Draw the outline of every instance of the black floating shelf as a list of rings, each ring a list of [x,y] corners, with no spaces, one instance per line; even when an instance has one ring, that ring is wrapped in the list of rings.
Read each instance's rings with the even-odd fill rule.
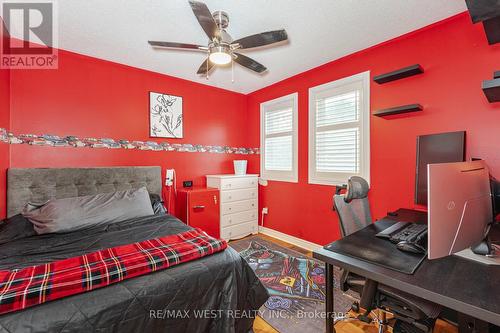
[[[483,81],[482,87],[483,91],[487,98],[490,103],[496,102],[500,102],[500,78],[497,78],[493,80]]]
[[[373,78],[374,81],[380,84],[382,84],[396,80],[416,75],[421,74],[424,72],[423,68],[418,64],[416,64],[411,66],[400,69],[389,73],[378,75]]]
[[[483,25],[486,35],[488,42],[488,44],[492,45],[495,44],[500,43],[500,16],[499,16],[483,21]]]
[[[412,104],[408,105],[396,107],[380,110],[373,113],[374,116],[376,116],[380,117],[394,115],[406,113],[422,111],[423,109],[422,105],[418,104]]]
[[[494,74],[494,79],[496,79],[500,78],[500,71],[496,71]]]

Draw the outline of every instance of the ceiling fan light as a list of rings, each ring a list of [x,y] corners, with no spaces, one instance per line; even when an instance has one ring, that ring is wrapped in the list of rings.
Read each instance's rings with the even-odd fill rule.
[[[215,52],[210,54],[209,58],[212,63],[219,65],[223,65],[227,64],[231,62],[231,57],[228,53],[222,52]]]
[[[219,46],[211,46],[210,51],[209,60],[213,63],[217,65],[223,65],[227,64],[231,62],[232,58],[229,52],[229,48],[226,46],[221,45]]]

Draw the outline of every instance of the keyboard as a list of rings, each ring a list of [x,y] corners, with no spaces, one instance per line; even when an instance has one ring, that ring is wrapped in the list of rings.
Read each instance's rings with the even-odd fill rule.
[[[402,241],[408,241],[412,242],[422,238],[427,235],[427,225],[421,224],[411,223],[407,225],[407,226],[391,236],[390,241],[394,243],[398,243]]]
[[[423,224],[412,223],[404,222],[398,222],[375,235],[378,237],[388,239],[394,243],[398,243],[402,241],[414,241],[419,240],[423,238],[427,235],[427,225]]]

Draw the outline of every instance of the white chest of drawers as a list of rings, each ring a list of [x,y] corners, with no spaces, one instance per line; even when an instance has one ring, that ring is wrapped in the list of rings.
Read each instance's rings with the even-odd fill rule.
[[[256,234],[258,231],[258,175],[254,174],[249,174],[245,175],[207,175],[207,187],[218,188],[220,191],[220,238],[228,240],[241,238],[250,234]]]

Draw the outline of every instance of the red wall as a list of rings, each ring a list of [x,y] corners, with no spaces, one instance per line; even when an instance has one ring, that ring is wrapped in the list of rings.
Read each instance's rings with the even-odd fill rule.
[[[425,68],[426,74],[382,85],[371,84],[371,110],[411,103],[421,103],[425,109],[421,114],[402,116],[392,119],[371,118],[371,200],[374,217],[382,217],[388,210],[413,206],[416,135],[457,130],[468,130],[467,155],[486,158],[496,176],[500,177],[500,105],[487,103],[480,87],[483,80],[491,78],[493,71],[500,69],[500,45],[488,46],[481,25],[473,26],[467,14],[462,14],[432,26],[321,66],[246,96],[175,78],[63,51],[59,55],[59,70],[12,71],[10,81],[10,129],[16,133],[49,134],[136,140],[148,140],[148,91],[155,91],[184,96],[185,139],[168,141],[177,142],[253,147],[259,147],[259,106],[261,102],[295,92],[299,92],[299,183],[272,182],[260,191],[260,206],[269,208],[265,226],[303,239],[322,244],[339,238],[338,221],[331,209],[334,187],[307,184],[307,94],[310,87],[368,70],[375,75],[419,62]],[[179,180],[194,179],[199,185],[204,183],[203,175],[210,173],[228,173],[232,171],[232,160],[242,156],[236,155],[201,153],[177,153],[97,149],[53,148],[16,145],[10,147],[10,167],[42,167],[136,165],[159,165],[177,170]],[[250,172],[259,172],[259,156],[248,156]],[[5,186],[0,185],[0,198],[5,195]],[[0,165],[0,171],[9,165],[8,160]],[[1,96],[8,99],[2,88]]]
[[[9,128],[10,124],[10,70],[4,70],[0,69],[0,128]],[[10,159],[9,146],[3,143],[0,143],[0,219],[5,216],[6,199],[5,195],[6,181],[6,170],[9,166]],[[2,40],[7,37],[2,35],[1,34],[7,30],[1,29],[4,23],[0,17],[0,43],[4,41]]]
[[[187,143],[246,147],[247,141],[246,96],[220,89],[64,51],[59,51],[59,70],[14,70],[11,75],[11,130],[17,134],[26,133],[64,135],[75,135],[81,137],[113,138],[144,141],[149,140],[149,91],[162,92],[184,97],[184,139],[169,139],[169,143]],[[200,184],[204,184],[204,175],[212,173],[228,173],[233,170],[232,161],[242,156],[225,154],[162,152],[81,148],[56,148],[22,145],[11,145],[11,167],[71,167],[92,166],[159,165],[177,170],[178,184],[183,180],[191,179]],[[153,141],[163,141],[155,137]]]
[[[371,187],[370,200],[374,217],[379,218],[385,215],[387,211],[403,207],[413,207],[416,139],[418,135],[440,132],[462,130],[467,130],[467,156],[485,158],[495,175],[500,178],[500,103],[488,104],[481,88],[481,81],[492,78],[494,70],[500,70],[500,45],[488,46],[481,24],[472,26],[469,16],[464,13],[426,28],[311,70],[250,94],[248,98],[250,145],[257,146],[259,142],[259,107],[262,102],[295,92],[299,94],[299,183],[269,182],[269,186],[260,189],[261,205],[270,209],[264,226],[319,244],[324,244],[339,238],[338,222],[335,213],[331,211],[334,186],[308,185],[308,142],[308,88],[368,70],[372,76],[417,63],[421,64],[426,72],[422,75],[381,85],[371,82],[371,110],[420,102],[425,108],[421,114],[400,116],[393,119],[371,118]],[[258,169],[258,159],[253,158],[252,166]]]

